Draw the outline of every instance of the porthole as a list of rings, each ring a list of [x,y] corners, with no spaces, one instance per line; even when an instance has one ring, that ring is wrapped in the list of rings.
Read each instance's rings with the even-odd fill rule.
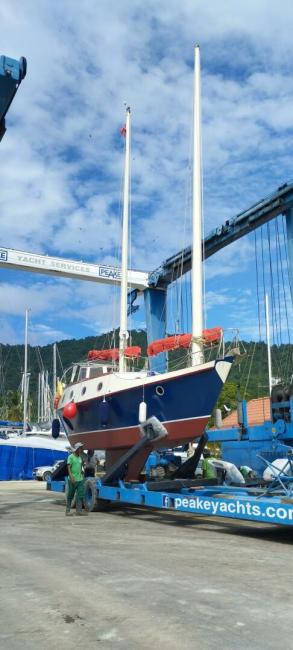
[[[69,395],[69,399],[71,400],[73,398],[74,392],[72,389]]]
[[[156,389],[156,394],[159,396],[163,396],[165,391],[164,392],[164,388],[161,386],[157,386]]]
[[[101,391],[103,387],[103,383],[101,382],[99,382],[97,386],[97,391]]]
[[[82,393],[83,396],[86,392],[86,387],[85,385],[82,389],[81,393]]]

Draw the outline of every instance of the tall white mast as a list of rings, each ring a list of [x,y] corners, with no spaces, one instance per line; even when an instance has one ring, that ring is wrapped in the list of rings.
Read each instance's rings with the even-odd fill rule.
[[[40,422],[41,414],[41,375],[39,371],[38,376],[38,412],[37,421]]]
[[[122,249],[121,272],[121,292],[120,315],[119,355],[119,371],[123,373],[126,369],[126,362],[124,352],[128,338],[127,323],[127,286],[128,264],[128,231],[129,209],[129,191],[130,169],[130,149],[131,127],[131,114],[129,106],[126,110],[126,127],[125,158],[124,182],[123,203],[123,213],[122,236]]]
[[[44,370],[42,370],[41,373],[41,410],[40,417],[42,423],[44,420]]]
[[[25,338],[24,361],[24,370],[23,393],[23,434],[26,434],[27,428],[27,412],[28,390],[28,309],[26,309],[25,314]]]
[[[200,76],[200,47],[196,45],[194,51],[194,103],[193,126],[193,216],[192,259],[192,271],[191,275],[192,285],[192,333],[193,339],[198,339],[202,337],[203,324],[202,293],[202,193],[201,154],[201,99]],[[203,362],[203,354],[201,344],[194,340],[192,342],[192,366],[196,366]]]
[[[266,293],[265,298],[265,304],[266,326],[266,331],[267,347],[268,365],[269,387],[269,394],[271,394],[272,384],[272,368],[271,357],[270,336],[270,332],[269,311],[269,307],[268,296]]]

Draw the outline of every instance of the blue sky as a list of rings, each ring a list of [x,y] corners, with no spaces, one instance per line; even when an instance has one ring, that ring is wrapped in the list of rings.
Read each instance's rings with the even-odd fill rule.
[[[215,0],[205,3],[195,0],[148,0],[94,0],[53,2],[49,0],[2,0],[0,11],[1,53],[17,59],[24,54],[28,61],[28,72],[7,116],[7,132],[1,143],[0,206],[1,246],[117,265],[119,258],[123,148],[118,129],[124,124],[124,101],[132,106],[133,122],[132,159],[132,235],[131,268],[151,270],[157,267],[161,261],[190,243],[190,161],[192,110],[192,67],[194,42],[201,45],[202,73],[203,165],[204,216],[206,233],[293,178],[291,156],[292,141],[293,51],[292,31],[293,5],[287,2]],[[95,335],[118,325],[118,292],[110,287],[0,269],[1,343],[22,342],[25,307],[31,308],[31,343],[43,344],[65,338]],[[254,236],[250,235],[209,259],[206,264],[206,313],[208,326],[239,327],[242,338],[258,338],[254,250]],[[171,330],[178,316],[175,289],[169,299],[169,325]],[[144,328],[144,311],[140,308],[130,325]]]

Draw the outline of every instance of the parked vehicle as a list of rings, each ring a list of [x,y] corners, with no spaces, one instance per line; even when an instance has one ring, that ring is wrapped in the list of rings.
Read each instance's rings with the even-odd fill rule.
[[[53,472],[64,462],[64,458],[63,460],[59,460],[55,462],[52,466],[44,466],[33,468],[32,475],[33,473],[33,478],[37,480],[42,481],[42,480],[46,482],[51,479]]]

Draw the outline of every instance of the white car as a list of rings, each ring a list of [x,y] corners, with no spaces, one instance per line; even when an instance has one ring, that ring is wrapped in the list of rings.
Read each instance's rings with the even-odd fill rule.
[[[33,467],[32,474],[34,479],[41,481],[46,481],[50,480],[53,473],[64,461],[64,458],[63,460],[59,460],[55,462],[52,466],[42,466],[34,468]]]

